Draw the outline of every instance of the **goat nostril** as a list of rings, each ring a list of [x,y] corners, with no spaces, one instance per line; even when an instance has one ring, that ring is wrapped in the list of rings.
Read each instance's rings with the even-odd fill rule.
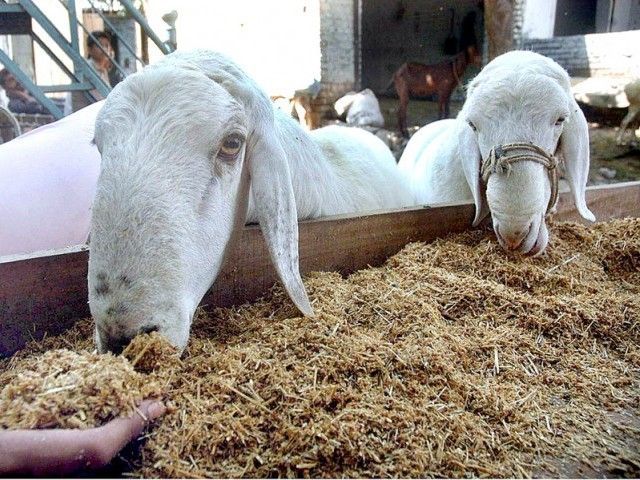
[[[158,326],[149,325],[140,328],[136,334],[131,336],[114,336],[108,335],[102,327],[98,326],[98,334],[100,341],[102,352],[111,352],[116,355],[120,354],[129,344],[133,339],[133,338],[139,334],[151,333],[159,330]]]
[[[509,231],[505,233],[500,231],[499,226],[496,230],[496,234],[502,242],[505,247],[509,250],[515,250],[519,248],[522,244],[529,233],[531,229],[532,225],[530,225],[524,229],[513,231]]]
[[[145,326],[140,329],[140,333],[144,334],[148,334],[153,332],[157,332],[159,329],[159,327],[157,326]]]
[[[522,243],[524,239],[524,234],[520,233],[522,232],[517,232],[517,233],[505,236],[505,242],[510,249],[514,250],[518,248]]]
[[[111,337],[102,341],[107,351],[111,352],[115,355],[120,355],[125,348],[130,342],[132,338],[128,337]]]

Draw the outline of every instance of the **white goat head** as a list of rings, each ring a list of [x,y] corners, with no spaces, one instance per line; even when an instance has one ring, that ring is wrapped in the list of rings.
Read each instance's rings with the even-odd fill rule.
[[[490,62],[469,85],[467,99],[457,119],[459,145],[456,154],[462,162],[465,175],[476,204],[475,226],[491,211],[495,233],[502,248],[532,255],[542,254],[548,243],[548,232],[545,220],[546,213],[554,210],[556,198],[552,195],[555,172],[553,168],[556,155],[563,159],[566,176],[569,182],[578,211],[586,220],[596,220],[585,204],[585,189],[589,166],[589,138],[585,117],[571,95],[569,76],[557,63],[536,53],[515,51],[503,55]],[[485,171],[484,182],[481,173],[481,164]]]
[[[179,349],[186,347],[193,314],[199,302],[219,273],[226,252],[245,220],[250,186],[261,227],[281,280],[295,303],[304,314],[313,315],[299,272],[297,216],[287,161],[274,129],[273,111],[268,98],[237,66],[221,55],[206,50],[184,53],[175,53],[121,82],[109,95],[96,121],[95,141],[103,158],[93,208],[88,281],[90,309],[96,323],[96,343],[100,351],[119,351],[138,333],[157,330]]]

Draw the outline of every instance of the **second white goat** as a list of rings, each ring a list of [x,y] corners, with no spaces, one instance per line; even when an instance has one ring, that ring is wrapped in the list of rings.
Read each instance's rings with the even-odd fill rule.
[[[618,144],[622,144],[627,127],[640,115],[640,78],[636,78],[625,85],[624,90],[626,96],[629,102],[628,112],[621,122],[621,123],[616,139]]]
[[[548,243],[548,233],[545,217],[556,208],[558,179],[557,159],[563,160],[565,175],[570,185],[578,212],[586,219],[595,222],[595,217],[585,204],[585,190],[589,167],[589,140],[586,119],[571,94],[568,74],[553,60],[533,52],[513,51],[502,55],[491,61],[469,85],[466,102],[456,119],[435,122],[424,127],[412,137],[398,165],[410,179],[412,189],[419,203],[428,204],[474,200],[476,208],[474,227],[490,212],[496,237],[503,248],[533,255],[543,253]]]
[[[384,128],[384,120],[377,97],[371,90],[367,88],[359,92],[349,92],[335,102],[334,107],[339,117],[346,113],[346,123],[353,126],[362,127],[367,126]]]
[[[234,63],[218,53],[201,50],[167,55],[163,60],[124,80],[110,93],[96,121],[95,142],[103,157],[92,214],[91,239],[88,280],[90,308],[96,324],[96,341],[99,351],[118,351],[137,333],[157,330],[181,350],[187,343],[192,317],[199,302],[216,278],[234,233],[249,219],[259,221],[272,259],[284,286],[302,314],[313,314],[298,268],[298,219],[343,213],[399,207],[412,203],[391,152],[374,135],[355,129],[332,127],[308,134],[282,112],[275,112],[266,94]]]

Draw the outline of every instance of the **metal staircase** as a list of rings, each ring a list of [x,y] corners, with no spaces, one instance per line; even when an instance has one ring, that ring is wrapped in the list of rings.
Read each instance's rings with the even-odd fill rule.
[[[96,41],[96,45],[105,53],[104,49],[82,22],[77,18],[76,0],[57,0],[68,12],[70,38],[66,38],[47,16],[41,11],[33,0],[16,0],[11,3],[7,0],[0,0],[0,34],[28,34],[68,77],[70,83],[58,85],[37,85],[6,52],[0,49],[0,62],[35,99],[50,112],[55,119],[63,118],[63,111],[45,94],[55,92],[79,92],[83,94],[87,103],[96,101],[95,91],[105,98],[111,89],[81,54],[78,34],[80,29]],[[163,42],[150,27],[144,16],[133,4],[131,0],[120,0],[112,3],[118,3],[164,54],[169,53],[175,49],[175,30],[169,42]],[[87,0],[93,12],[100,16],[105,25],[113,32],[119,42],[141,65],[145,63],[137,54],[134,48],[123,38],[118,36],[118,31],[100,9],[96,7],[93,0]],[[66,57],[67,63],[72,62],[72,70],[65,63],[51,48],[52,43],[58,46]],[[32,29],[34,21],[46,32],[47,38],[42,38]],[[122,75],[126,75],[125,68],[114,59],[112,64]]]

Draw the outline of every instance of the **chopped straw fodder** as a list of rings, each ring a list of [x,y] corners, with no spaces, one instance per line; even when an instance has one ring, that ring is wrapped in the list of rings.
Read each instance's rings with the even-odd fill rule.
[[[87,428],[105,423],[113,418],[132,414],[143,399],[152,396],[160,396],[162,392],[157,383],[136,372],[126,358],[85,352],[78,353],[68,350],[56,349],[38,356],[26,357],[21,360],[13,378],[3,389],[0,395],[0,428]]]
[[[180,361],[155,338],[137,340],[125,353],[144,378],[174,406],[150,433],[131,475],[170,477],[220,476],[403,477],[640,475],[640,219],[625,219],[589,227],[562,223],[552,227],[552,245],[541,258],[523,258],[505,253],[487,232],[471,231],[427,244],[410,244],[380,267],[359,271],[345,278],[336,273],[314,273],[305,280],[317,317],[302,319],[279,287],[257,303],[197,315],[188,348]],[[124,361],[111,356],[105,371],[118,391],[108,399],[101,393],[80,398],[74,389],[60,390],[51,396],[67,396],[66,402],[33,404],[32,376],[43,362],[58,366],[70,353],[41,353],[53,348],[69,348],[81,352],[72,383],[93,375],[99,358],[91,353],[91,322],[82,321],[65,335],[36,343],[0,365],[0,382],[11,382],[2,393],[2,402],[12,401],[13,415],[2,414],[2,427],[18,427],[21,410],[26,418],[44,418],[47,425],[57,416],[65,426],[76,410],[99,423],[105,420],[104,411],[122,412],[143,390],[137,378],[122,376]],[[65,404],[82,405],[66,411]]]

